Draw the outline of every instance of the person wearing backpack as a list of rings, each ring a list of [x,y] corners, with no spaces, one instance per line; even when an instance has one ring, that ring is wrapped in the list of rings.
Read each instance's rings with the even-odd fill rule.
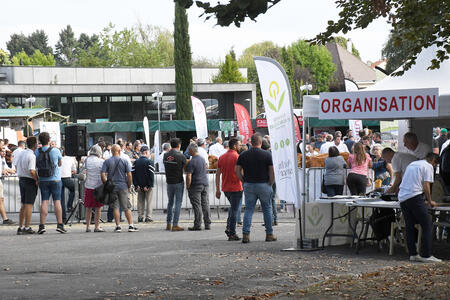
[[[115,144],[112,148],[112,156],[104,162],[101,172],[102,183],[111,182],[113,190],[109,195],[110,199],[109,206],[113,208],[113,213],[116,225],[115,232],[119,233],[121,232],[119,207],[122,207],[129,225],[128,230],[130,232],[135,232],[140,231],[133,223],[131,208],[132,208],[129,198],[129,190],[132,185],[132,179],[131,166],[126,159],[121,157],[121,149],[119,145]]]
[[[48,206],[50,195],[53,199],[54,209],[57,221],[57,231],[63,234],[67,232],[64,227],[62,217],[61,194],[62,186],[59,168],[62,164],[62,156],[59,149],[49,146],[50,140],[50,136],[48,132],[41,132],[38,138],[42,147],[35,150],[36,160],[36,167],[39,180],[39,186],[41,194],[40,221],[38,232],[38,234],[42,234],[46,232],[45,225],[48,212]]]

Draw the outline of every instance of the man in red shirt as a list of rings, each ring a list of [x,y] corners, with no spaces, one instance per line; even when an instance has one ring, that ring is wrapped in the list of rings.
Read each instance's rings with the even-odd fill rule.
[[[236,225],[238,209],[242,200],[243,187],[241,182],[236,175],[234,170],[239,156],[237,151],[240,147],[241,142],[235,138],[229,140],[229,150],[219,158],[216,176],[216,197],[220,198],[221,194],[220,185],[220,178],[222,174],[222,190],[229,201],[231,206],[228,216],[226,233],[229,241],[236,241],[240,240],[236,233]]]

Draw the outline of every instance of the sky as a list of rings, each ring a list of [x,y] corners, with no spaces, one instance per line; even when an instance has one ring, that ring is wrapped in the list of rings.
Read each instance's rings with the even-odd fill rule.
[[[146,24],[163,27],[173,31],[174,11],[174,5],[172,0],[62,0],[17,0],[1,2],[2,16],[0,20],[0,49],[6,49],[6,43],[12,33],[23,33],[27,35],[36,30],[43,30],[49,35],[49,43],[54,49],[59,37],[58,33],[70,23],[77,37],[81,33],[98,33],[111,22],[119,30],[125,27],[132,27],[139,22]],[[233,25],[226,27],[215,26],[215,20],[205,21],[205,17],[200,17],[201,10],[194,6],[188,10],[191,47],[194,57],[206,57],[216,61],[223,60],[225,55],[233,47],[238,57],[246,47],[256,43],[269,40],[280,46],[286,46],[299,39],[312,38],[318,33],[325,30],[328,20],[337,20],[338,12],[333,0],[282,0],[264,15],[260,15],[255,23],[249,19],[238,28]],[[344,36],[350,38],[360,53],[363,61],[375,61],[381,58],[381,50],[387,39],[391,26],[384,20],[380,18],[363,30],[355,30]]]

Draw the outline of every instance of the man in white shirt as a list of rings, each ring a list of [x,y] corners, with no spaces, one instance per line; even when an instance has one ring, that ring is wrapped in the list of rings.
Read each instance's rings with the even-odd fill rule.
[[[25,150],[25,141],[20,141],[19,140],[17,149],[14,150],[12,154],[13,158],[12,159],[12,165],[14,169],[17,163],[17,160],[20,153],[21,152]]]
[[[338,130],[335,134],[334,143],[332,146],[334,146],[338,149],[340,153],[346,152],[348,153],[349,151],[346,144],[341,140],[342,138],[342,133],[339,131]]]
[[[207,169],[209,167],[209,163],[208,154],[205,148],[205,139],[201,138],[198,138],[197,142],[198,148],[198,155],[202,157],[205,160],[206,166]]]
[[[425,159],[413,162],[406,168],[398,197],[404,218],[405,222],[406,236],[407,245],[411,261],[430,262],[440,262],[441,260],[431,256],[432,236],[432,231],[433,227],[427,207],[432,207],[437,205],[431,198],[431,190],[430,186],[433,182],[434,168],[438,164],[439,158],[435,153],[428,153]],[[420,224],[422,231],[421,246],[422,244],[421,255],[417,254],[416,241],[417,231],[414,224]]]
[[[328,151],[330,147],[335,145],[333,141],[333,136],[329,134],[326,137],[326,141],[320,148],[320,154],[328,154]]]
[[[216,138],[216,143],[213,145],[209,147],[209,154],[212,155],[216,156],[218,158],[225,153],[224,147],[223,147],[222,143],[222,139],[219,137]]]
[[[158,166],[158,172],[166,173],[165,172],[165,167],[163,161],[164,155],[171,150],[171,148],[170,143],[163,143],[162,148],[163,152],[160,154],[156,162],[156,163]]]
[[[36,170],[36,157],[34,152],[37,147],[37,141],[36,137],[27,137],[27,145],[28,149],[24,150],[18,157],[17,165],[17,175],[19,178],[19,182],[21,201],[22,205],[20,210],[19,221],[19,227],[17,231],[17,235],[33,234],[35,233],[30,226],[33,206],[35,201],[38,189],[38,176]]]
[[[385,193],[398,193],[398,189],[402,181],[402,177],[405,172],[408,165],[418,159],[412,154],[401,152],[396,152],[388,147],[383,149],[382,153],[382,157],[387,163],[391,163],[395,178],[394,182],[390,188]]]
[[[430,152],[432,152],[431,146],[428,145],[418,141],[417,135],[415,133],[411,132],[407,132],[404,136],[403,138],[404,146],[408,149],[407,153],[413,154],[415,156],[419,159],[424,159],[426,155]]]

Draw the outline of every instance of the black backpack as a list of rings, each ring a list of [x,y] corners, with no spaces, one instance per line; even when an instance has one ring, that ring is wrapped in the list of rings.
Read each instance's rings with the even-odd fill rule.
[[[376,240],[380,241],[387,238],[390,234],[391,227],[391,223],[395,221],[395,213],[394,209],[388,208],[374,208],[372,214],[369,219],[369,222],[371,226]]]
[[[36,161],[36,167],[38,172],[37,172],[39,177],[44,177],[44,178],[48,177],[52,177],[54,174],[54,168],[55,168],[53,164],[50,156],[50,152],[52,149],[50,146],[46,151],[42,151],[42,147],[38,149],[39,153],[39,155]]]

